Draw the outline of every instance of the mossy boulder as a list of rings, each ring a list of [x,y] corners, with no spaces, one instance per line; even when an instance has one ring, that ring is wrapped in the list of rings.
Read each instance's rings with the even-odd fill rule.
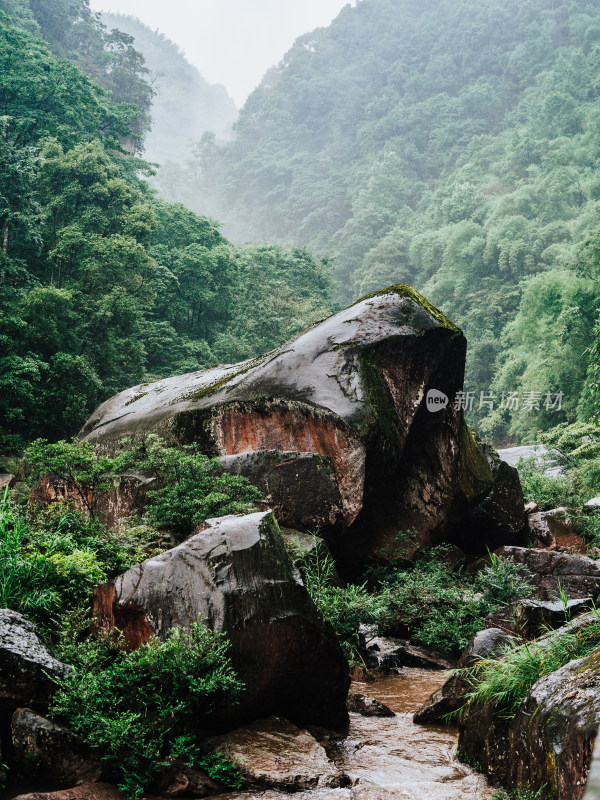
[[[80,434],[106,452],[114,451],[123,437],[135,441],[155,432],[174,445],[198,443],[207,454],[226,458],[224,463],[248,470],[249,478],[261,486],[285,523],[308,531],[312,526],[323,528],[337,560],[348,571],[367,562],[411,559],[418,550],[446,541],[463,529],[466,517],[494,491],[495,481],[488,463],[466,431],[456,393],[462,390],[466,342],[460,330],[412,288],[399,284],[367,297],[313,327],[281,347],[257,359],[133,387],[103,404],[90,418]],[[495,533],[505,531],[493,515],[482,514],[477,522],[477,542],[485,549],[488,522]],[[299,470],[309,477],[320,472],[319,480],[304,480],[275,453],[296,452]],[[266,461],[270,479],[252,466]]]

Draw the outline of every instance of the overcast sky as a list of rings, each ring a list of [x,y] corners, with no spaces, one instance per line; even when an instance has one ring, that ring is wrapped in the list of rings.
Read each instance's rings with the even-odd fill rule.
[[[108,11],[135,15],[153,29],[158,29],[182,48],[190,62],[195,65],[210,83],[222,83],[240,108],[248,95],[258,84],[268,68],[278,63],[297,37],[317,27],[328,25],[346,4],[353,4],[353,0],[91,0],[90,5],[95,11]]]

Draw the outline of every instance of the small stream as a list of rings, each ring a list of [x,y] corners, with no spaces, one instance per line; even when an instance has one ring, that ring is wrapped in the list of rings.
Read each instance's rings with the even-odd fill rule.
[[[484,778],[456,760],[456,731],[443,727],[413,725],[412,714],[447,678],[447,672],[405,668],[400,674],[378,677],[374,683],[354,683],[352,689],[380,700],[397,713],[394,718],[365,717],[353,713],[348,736],[337,744],[330,755],[340,769],[350,776],[353,787],[342,789],[321,789],[290,794],[278,791],[268,791],[261,793],[238,793],[219,796],[221,800],[250,800],[255,797],[265,800],[375,800],[492,800],[493,792]]]

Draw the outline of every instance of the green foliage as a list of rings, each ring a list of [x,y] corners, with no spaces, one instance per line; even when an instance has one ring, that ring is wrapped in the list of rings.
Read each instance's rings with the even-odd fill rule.
[[[166,446],[158,436],[150,435],[140,444],[123,452],[114,460],[113,469],[118,473],[130,469],[142,470],[146,475],[157,478],[160,488],[147,491],[151,502],[145,513],[148,520],[157,527],[167,527],[184,536],[188,535],[207,518],[240,513],[248,513],[261,498],[261,492],[243,477],[224,473],[220,469],[217,460],[204,456],[194,444],[180,449]]]
[[[600,643],[600,617],[595,613],[587,625],[564,630],[551,631],[542,639],[522,644],[509,643],[502,659],[483,659],[473,666],[459,672],[470,682],[472,688],[466,696],[469,702],[493,703],[504,717],[510,718],[514,717],[533,685],[538,679],[555,671],[570,661],[585,656],[597,648]]]
[[[53,618],[71,608],[88,602],[92,591],[95,587],[149,556],[152,536],[140,531],[124,531],[122,536],[108,530],[85,515],[77,513],[67,506],[56,504],[46,509],[21,507],[11,499],[7,488],[0,504],[0,607],[13,609],[47,627]]]
[[[519,598],[530,597],[536,591],[532,581],[533,575],[525,565],[516,563],[509,558],[500,558],[493,553],[489,555],[491,563],[478,572],[476,580],[476,586],[483,595],[485,601],[496,606],[504,606]]]
[[[56,652],[70,657],[74,668],[61,682],[52,704],[52,715],[63,720],[98,752],[129,797],[139,797],[158,775],[161,769],[176,759],[205,767],[212,776],[237,789],[241,784],[239,773],[220,756],[201,756],[194,730],[207,723],[214,712],[229,706],[244,688],[230,665],[225,638],[197,622],[188,631],[174,627],[163,642],[153,639],[132,652],[126,652],[120,643],[109,638],[89,639],[73,648],[73,629],[67,629],[64,637],[65,645]]]

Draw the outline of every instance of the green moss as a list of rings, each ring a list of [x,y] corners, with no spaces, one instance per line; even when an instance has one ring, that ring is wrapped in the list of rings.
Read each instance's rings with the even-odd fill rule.
[[[489,490],[493,484],[493,476],[491,468],[482,450],[478,444],[471,428],[463,421],[461,429],[460,440],[459,487],[468,499],[475,499]]]
[[[404,440],[398,425],[398,419],[391,395],[385,380],[378,365],[373,361],[370,353],[364,352],[359,355],[360,373],[365,392],[377,426],[385,442],[401,450]]]
[[[147,392],[139,392],[131,399],[126,403],[125,404],[126,407],[131,405],[141,399],[149,393]]]
[[[390,294],[396,294],[411,299],[421,306],[444,327],[458,334],[462,334],[461,329],[444,315],[438,308],[432,305],[429,301],[413,288],[406,284],[395,284],[384,289],[367,295],[358,300],[357,304],[365,300]]]

